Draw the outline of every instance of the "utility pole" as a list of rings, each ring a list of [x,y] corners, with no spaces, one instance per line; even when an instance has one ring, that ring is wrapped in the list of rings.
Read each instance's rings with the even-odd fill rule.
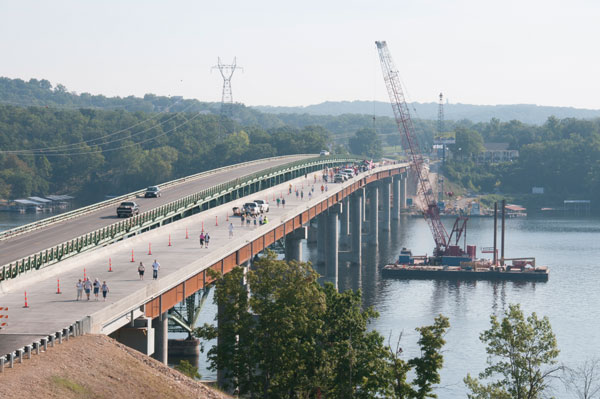
[[[212,69],[218,69],[223,77],[222,102],[221,103],[221,114],[225,116],[231,116],[232,110],[233,101],[231,83],[231,79],[236,69],[244,69],[236,65],[236,57],[234,57],[232,64],[225,64],[221,63],[220,57],[218,57],[218,64],[212,67]]]

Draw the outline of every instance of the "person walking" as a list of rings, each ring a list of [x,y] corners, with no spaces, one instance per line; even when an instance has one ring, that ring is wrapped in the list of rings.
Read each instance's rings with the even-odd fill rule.
[[[160,269],[160,265],[155,258],[153,265],[152,263],[153,273],[153,279],[156,280],[157,280],[158,276],[158,270]]]
[[[285,199],[282,199],[282,208],[285,208]]]
[[[209,242],[210,241],[210,237],[208,232],[206,232],[205,235],[205,248],[209,249],[208,248]]]
[[[229,233],[229,238],[231,239],[233,236],[233,232],[234,228],[232,223],[230,223],[228,227]]]
[[[308,194],[309,200],[312,198],[312,194],[310,191]]]
[[[321,185],[321,192],[323,195],[324,191],[324,185]]]
[[[299,192],[300,191],[296,190],[296,195],[297,199],[299,196]]]
[[[300,194],[301,200],[303,200],[304,195],[303,190],[302,190]]]
[[[86,278],[84,282],[84,290],[86,294],[88,302],[90,299],[90,295],[92,288],[92,282],[88,279],[90,278]]]
[[[103,281],[103,283],[101,287],[103,298],[104,303],[106,301],[107,293],[109,292],[109,288],[105,281]]]
[[[76,285],[77,293],[77,301],[81,300],[82,298],[83,291],[84,287],[83,283],[81,279],[80,278]]]
[[[241,226],[243,226],[245,221],[245,217],[243,212],[241,215]]]
[[[93,284],[93,291],[95,298],[96,301],[98,301],[98,297],[101,284],[100,283],[98,279],[99,278],[95,278],[95,280]]]
[[[138,267],[139,279],[142,280],[143,280],[144,276],[145,268],[142,262],[140,262]]]
[[[201,248],[205,247],[204,246],[205,239],[205,235],[204,232],[201,232],[199,236],[199,240]]]
[[[263,223],[263,217],[264,216],[260,215],[258,221],[259,225],[262,225]]]
[[[277,207],[279,208],[281,200],[280,198],[277,198],[276,203],[277,203]]]

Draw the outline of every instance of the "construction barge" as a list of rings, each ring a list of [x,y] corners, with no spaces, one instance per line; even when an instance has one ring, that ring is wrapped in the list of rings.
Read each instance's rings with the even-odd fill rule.
[[[426,256],[412,256],[409,250],[403,249],[396,263],[384,266],[382,273],[382,277],[403,279],[448,280],[480,280],[503,281],[524,281],[547,282],[549,277],[548,267],[542,266],[535,266],[535,258],[506,259],[512,261],[511,265],[506,266],[498,265],[494,266],[492,262],[486,259],[476,259],[469,257],[460,257],[444,256],[440,265],[430,264],[434,261]]]

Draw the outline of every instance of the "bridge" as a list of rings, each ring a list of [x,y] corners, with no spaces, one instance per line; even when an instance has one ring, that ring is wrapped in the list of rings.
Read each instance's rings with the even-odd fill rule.
[[[369,207],[368,238],[372,244],[377,244],[379,230],[389,230],[390,220],[398,217],[406,202],[407,164],[381,164],[343,183],[322,182],[323,169],[358,161],[351,157],[316,157],[312,155],[298,155],[249,162],[198,174],[164,184],[162,197],[155,199],[139,199],[142,211],[140,215],[124,220],[116,220],[115,207],[118,202],[141,196],[140,191],[5,232],[0,235],[0,260],[5,264],[0,270],[0,307],[9,308],[8,326],[0,331],[0,372],[8,361],[10,365],[65,339],[85,333],[108,334],[127,344],[166,363],[168,340],[168,311],[214,281],[207,272],[209,268],[225,274],[237,266],[248,267],[255,256],[276,242],[284,242],[286,259],[302,260],[302,240],[313,234],[317,235],[319,261],[326,265],[326,279],[337,283],[338,260],[341,255],[360,263],[367,201]],[[232,215],[231,208],[253,199],[264,199],[271,203],[268,221],[265,225],[241,224],[240,218]],[[85,277],[106,281],[110,289],[107,300],[76,301],[75,282]],[[199,248],[198,237],[201,231],[210,232],[210,248]],[[152,280],[151,265],[155,259],[161,264],[158,279]],[[142,261],[148,270],[143,281],[139,279],[136,268]],[[275,206],[278,198],[285,201],[285,206]],[[57,294],[59,282],[62,294]]]

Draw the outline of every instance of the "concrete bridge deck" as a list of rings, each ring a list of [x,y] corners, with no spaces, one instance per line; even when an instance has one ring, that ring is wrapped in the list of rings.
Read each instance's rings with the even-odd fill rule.
[[[110,334],[140,316],[155,318],[194,292],[211,282],[206,270],[210,268],[226,273],[237,265],[243,264],[272,243],[306,224],[313,218],[356,190],[370,183],[404,171],[406,165],[386,165],[362,174],[344,183],[327,185],[328,191],[321,193],[321,182],[315,183],[312,198],[307,195],[315,178],[311,175],[308,179],[301,177],[260,192],[199,213],[131,238],[69,258],[57,264],[20,277],[6,293],[0,294],[0,306],[9,307],[8,327],[0,332],[0,357],[80,321],[85,321],[87,332]],[[266,199],[270,202],[269,223],[263,226],[241,225],[240,218],[231,216],[231,208],[253,199]],[[84,276],[84,268],[87,277],[107,282],[110,291],[106,302],[93,300],[76,301],[75,283]],[[209,248],[200,248],[198,238],[202,229],[210,233],[211,239]],[[152,280],[152,263],[155,258],[161,265],[158,280]],[[304,191],[304,199],[288,193],[289,184]],[[144,280],[139,280],[137,267],[141,260],[146,268]],[[276,206],[276,197],[286,198],[285,208]],[[29,308],[24,309],[24,291],[27,291]],[[62,294],[57,295],[57,279],[60,279]],[[229,238],[228,223],[233,225],[233,237]],[[109,272],[109,258],[113,271]],[[133,250],[134,262],[130,262]],[[150,244],[152,255],[148,254]]]
[[[28,233],[0,240],[0,265],[7,264],[16,260],[57,245],[74,238],[109,225],[119,220],[116,215],[116,206],[112,205],[66,221],[50,225]],[[281,165],[303,159],[307,159],[315,156],[299,155],[259,161],[249,165],[235,166],[231,168],[174,185],[162,190],[161,198],[139,198],[135,200],[140,206],[140,213],[157,208],[160,206],[218,184],[260,171],[267,168]]]

